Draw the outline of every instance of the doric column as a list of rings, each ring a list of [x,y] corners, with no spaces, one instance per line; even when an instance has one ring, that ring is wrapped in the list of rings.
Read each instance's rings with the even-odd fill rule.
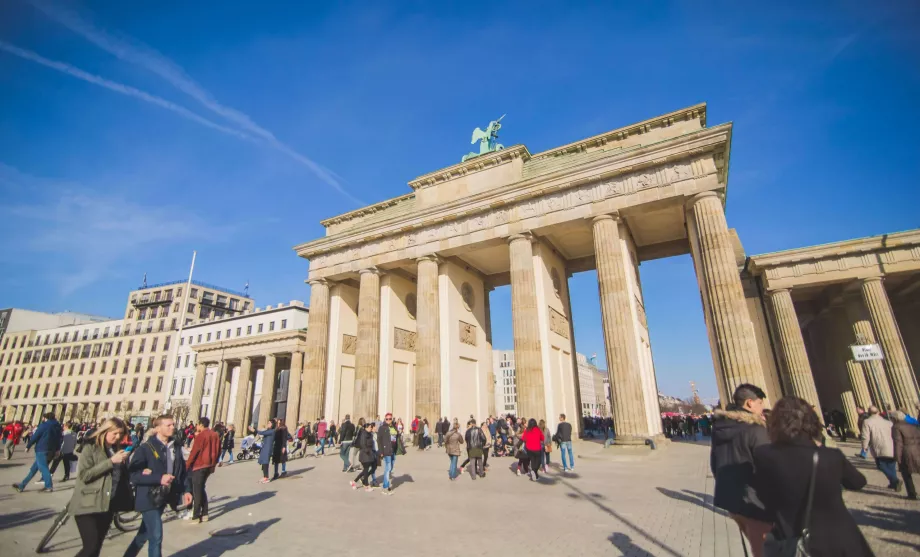
[[[889,409],[893,400],[888,380],[880,361],[856,362],[850,351],[847,355],[847,367],[854,390],[854,395],[858,402],[861,397],[859,392],[860,376],[862,377],[862,383],[867,385],[869,404],[861,407],[866,408],[872,404],[884,409]],[[846,305],[846,313],[851,326],[855,343],[862,344],[873,344],[877,342],[873,328],[861,299],[851,299]]]
[[[249,417],[246,412],[249,402],[250,394],[249,390],[252,361],[248,358],[242,358],[240,361],[240,366],[235,397],[234,415],[233,422],[239,435],[242,436],[247,436],[246,429],[249,425]]]
[[[229,380],[225,380],[222,384],[222,389],[220,401],[219,411],[217,415],[217,421],[226,423],[229,418],[227,414],[228,412],[230,393],[230,388],[231,384]]]
[[[324,280],[310,281],[311,291],[310,304],[306,337],[306,348],[303,354],[303,370],[299,401],[299,420],[304,421],[313,421],[322,415],[324,407],[325,383],[327,372],[327,356],[329,337],[330,309],[330,296],[329,283]]]
[[[196,366],[196,371],[193,384],[191,405],[189,419],[196,423],[201,416],[201,407],[206,375],[206,362],[199,362]]]
[[[700,286],[708,295],[711,317],[710,321],[723,376],[719,381],[724,385],[726,394],[729,398],[739,384],[748,383],[763,387],[765,382],[759,358],[753,326],[747,310],[743,289],[721,200],[716,193],[709,191],[694,196],[688,204],[688,220],[693,220],[693,226],[687,226],[691,233],[690,240],[698,246],[700,273],[704,281]]]
[[[274,417],[273,412],[274,401],[276,356],[270,354],[265,356],[265,361],[263,369],[259,415],[258,424],[266,424],[270,419]]]
[[[492,337],[490,292],[495,288],[484,283],[483,305],[484,317],[484,330],[489,352],[491,355],[493,350]],[[494,364],[491,356],[486,363],[488,367],[487,379],[488,391],[488,412],[490,416],[497,416],[495,401],[495,382],[496,384]]]
[[[896,408],[900,409],[915,410],[919,400],[917,384],[886,292],[880,277],[873,277],[862,280],[862,294],[872,322],[873,327],[883,350],[884,360]]]
[[[223,360],[219,362],[214,384],[212,391],[212,399],[211,407],[212,409],[211,416],[212,426],[221,420],[221,406],[224,401],[224,386],[227,369],[227,362]]]
[[[768,292],[778,331],[780,349],[785,365],[783,370],[787,373],[786,384],[790,386],[793,395],[809,402],[816,410],[819,416],[823,416],[817,394],[814,380],[801,330],[789,289],[779,289]]]
[[[441,390],[439,302],[439,259],[434,254],[418,259],[417,288],[417,306],[416,313],[417,335],[415,402],[416,414],[433,421],[437,420],[440,415]]]
[[[298,424],[298,415],[300,406],[301,386],[301,378],[304,358],[302,352],[293,352],[291,355],[291,362],[289,374],[285,422],[290,429],[296,428]]]
[[[645,403],[640,374],[640,365],[635,327],[632,317],[628,273],[632,271],[626,267],[627,254],[623,253],[623,247],[619,233],[619,215],[603,215],[593,218],[593,234],[605,347],[610,382],[617,444],[643,444],[649,434]]]
[[[360,270],[356,356],[354,399],[355,418],[363,417],[367,420],[372,420],[377,413],[378,397],[380,338],[380,272],[375,268]]]
[[[512,299],[512,317],[517,395],[517,411],[520,416],[530,418],[543,418],[546,412],[540,337],[533,257],[533,236],[529,233],[511,235],[509,239],[510,251],[510,268]]]

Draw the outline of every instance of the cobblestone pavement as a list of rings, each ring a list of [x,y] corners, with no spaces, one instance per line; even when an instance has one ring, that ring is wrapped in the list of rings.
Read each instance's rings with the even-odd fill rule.
[[[394,494],[390,497],[350,489],[338,455],[294,460],[288,464],[289,477],[266,485],[259,484],[260,472],[254,461],[220,468],[210,481],[211,522],[197,526],[171,517],[165,525],[164,555],[187,557],[234,555],[289,555],[333,553],[337,555],[441,555],[668,556],[744,556],[738,530],[732,521],[711,508],[712,480],[708,475],[708,445],[679,442],[645,456],[606,450],[592,443],[577,443],[575,450],[580,456],[574,474],[563,475],[556,469],[538,484],[513,475],[510,458],[492,459],[488,478],[472,481],[468,474],[455,482],[447,481],[447,457],[439,449],[397,457]],[[25,494],[16,494],[7,486],[23,477],[32,458],[20,449],[11,461],[0,461],[0,556],[9,557],[31,555],[54,514],[68,502],[74,483],[58,484],[54,494],[38,494],[33,484]],[[879,556],[916,555],[920,547],[920,505],[884,489],[882,475],[868,462],[857,462],[871,483],[863,493],[846,493],[847,503]],[[79,546],[79,537],[71,519],[53,540],[50,555],[73,555]],[[115,530],[103,549],[103,557],[120,556],[131,538]],[[856,452],[855,446],[846,446],[848,455]]]

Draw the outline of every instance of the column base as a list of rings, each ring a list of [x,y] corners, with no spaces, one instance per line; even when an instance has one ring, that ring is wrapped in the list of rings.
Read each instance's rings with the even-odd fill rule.
[[[651,449],[653,443],[656,448],[660,448],[664,445],[670,442],[664,435],[660,434],[646,436],[617,436],[613,441],[610,447],[629,448],[647,448]]]

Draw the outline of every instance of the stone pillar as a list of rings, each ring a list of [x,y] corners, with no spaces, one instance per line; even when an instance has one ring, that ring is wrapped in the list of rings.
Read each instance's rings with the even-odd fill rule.
[[[854,395],[858,402],[860,397],[858,390],[859,376],[862,375],[862,380],[867,386],[870,403],[887,410],[893,401],[889,384],[880,361],[856,362],[850,351],[847,355],[847,368],[851,376],[851,383],[854,387]],[[857,343],[863,343],[876,344],[875,335],[864,306],[861,300],[852,299],[846,305],[846,311],[853,333],[851,340]]]
[[[354,399],[355,419],[362,417],[372,421],[377,413],[380,357],[380,272],[375,268],[360,270],[356,356]]]
[[[285,421],[289,429],[294,429],[298,424],[298,415],[300,407],[301,385],[301,378],[303,366],[304,356],[302,352],[293,352],[291,355],[291,362],[288,383],[287,401]]]
[[[785,364],[784,369],[787,375],[786,384],[790,386],[792,395],[806,400],[813,406],[819,416],[823,416],[816,391],[815,383],[799,323],[789,289],[769,290],[768,295],[775,318],[780,350]]]
[[[248,358],[242,358],[240,362],[240,367],[235,398],[235,408],[233,421],[239,436],[247,436],[246,428],[249,424],[249,419],[246,413],[250,397],[249,389],[251,370],[251,360]]]
[[[700,273],[704,282],[699,285],[708,295],[714,339],[723,377],[719,378],[727,397],[731,395],[739,384],[748,383],[763,387],[765,383],[758,352],[753,326],[748,313],[741,281],[721,200],[716,193],[709,191],[694,196],[688,204],[688,220],[693,220],[693,226],[687,227],[691,232],[690,240],[698,246]]]
[[[512,318],[517,390],[517,415],[528,418],[543,418],[546,412],[540,336],[535,280],[535,273],[533,259],[533,236],[529,233],[511,235],[509,239],[510,251],[510,270],[512,297]]]
[[[439,293],[439,260],[434,254],[418,259],[417,288],[417,308],[416,313],[417,335],[415,402],[416,414],[426,418],[431,422],[438,420],[441,414],[440,324],[439,317],[440,308]]]
[[[230,393],[230,388],[231,384],[229,380],[225,380],[222,385],[222,390],[221,399],[218,417],[218,421],[226,423],[229,419],[228,412]]]
[[[324,414],[325,383],[327,372],[327,353],[329,338],[330,308],[330,296],[329,283],[324,280],[310,281],[311,291],[310,304],[306,337],[306,349],[303,355],[303,375],[300,384],[299,409],[299,421],[312,421]]]
[[[219,363],[212,392],[213,392],[211,406],[212,410],[211,415],[212,426],[221,420],[221,407],[224,401],[224,386],[227,370],[228,363],[222,360]]]
[[[494,288],[485,284],[484,285],[483,301],[484,317],[484,330],[490,356],[493,350],[492,339],[490,293]],[[490,416],[497,416],[495,401],[495,386],[496,380],[493,359],[490,357],[486,363],[489,370],[487,374],[488,390],[488,412]]]
[[[206,362],[199,362],[196,366],[196,373],[194,379],[189,419],[196,424],[201,415],[201,407],[204,390],[204,386],[206,377]]]
[[[920,401],[917,384],[886,292],[880,277],[873,277],[862,280],[862,294],[885,358],[884,363],[896,408],[914,411]]]
[[[271,418],[275,417],[273,412],[276,368],[276,357],[270,354],[265,356],[265,361],[263,369],[263,374],[261,386],[261,396],[258,422],[260,425],[268,422]]]
[[[635,327],[632,317],[626,259],[619,233],[619,215],[603,215],[593,218],[593,233],[606,356],[611,387],[612,402],[617,444],[643,444],[649,435],[645,404],[640,374],[640,366]],[[580,408],[576,419],[582,415]]]

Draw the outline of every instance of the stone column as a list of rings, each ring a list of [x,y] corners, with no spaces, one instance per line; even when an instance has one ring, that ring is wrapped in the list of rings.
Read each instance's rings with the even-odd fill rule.
[[[189,419],[196,423],[201,416],[201,407],[204,390],[206,375],[206,362],[199,362],[196,366],[196,373],[194,379]]]
[[[635,326],[632,317],[628,275],[626,259],[619,233],[619,214],[598,216],[593,219],[593,233],[606,356],[611,387],[612,402],[617,444],[643,444],[649,435],[644,396],[642,387]]]
[[[212,408],[211,423],[215,424],[221,420],[221,407],[224,401],[224,386],[228,363],[222,359],[219,363],[214,383],[211,408]]]
[[[884,361],[896,408],[900,409],[915,410],[920,399],[918,395],[918,387],[886,292],[879,276],[862,280],[862,295],[870,316],[872,324],[882,348],[885,360]]]
[[[367,420],[372,420],[377,413],[378,399],[380,336],[380,272],[375,268],[360,270],[358,313],[354,399],[355,418],[363,417]]]
[[[270,354],[265,356],[265,361],[263,369],[263,374],[261,386],[261,398],[258,423],[263,424],[267,423],[271,418],[275,417],[273,413],[276,369],[276,357]]]
[[[250,398],[249,387],[251,371],[251,360],[248,358],[242,358],[240,362],[240,367],[235,398],[235,408],[233,421],[239,436],[247,436],[246,428],[249,424],[249,419],[246,413]]]
[[[439,259],[434,254],[418,259],[417,288],[417,307],[416,312],[417,336],[415,402],[416,414],[426,418],[431,422],[439,419],[441,412],[440,330],[439,315],[440,302],[439,297]]]
[[[330,308],[330,296],[329,283],[324,280],[310,281],[311,291],[310,304],[306,337],[306,349],[303,355],[303,375],[300,384],[299,409],[299,420],[304,421],[313,421],[324,413],[325,382],[327,373],[327,354],[329,338]]]
[[[688,220],[693,220],[693,226],[687,227],[691,232],[690,241],[698,245],[701,273],[704,282],[699,285],[708,295],[714,338],[723,376],[720,380],[729,398],[739,384],[748,383],[763,387],[765,382],[761,366],[752,323],[747,310],[743,289],[721,200],[716,193],[709,191],[694,196],[688,204]]]
[[[541,352],[541,340],[538,325],[538,314],[533,257],[533,236],[529,233],[511,235],[509,239],[510,251],[510,270],[512,297],[512,318],[517,390],[517,411],[520,416],[530,418],[544,417],[546,411]]]
[[[786,382],[790,387],[793,395],[809,402],[815,409],[819,416],[823,416],[816,391],[815,383],[805,346],[804,340],[789,289],[769,290],[768,295],[775,318],[780,350],[785,364],[784,369],[787,374]]]
[[[222,390],[221,399],[218,416],[218,421],[227,423],[229,419],[228,412],[230,393],[230,388],[231,384],[229,380],[225,380],[222,385]]]
[[[291,355],[291,362],[288,383],[287,401],[285,421],[289,429],[294,429],[298,424],[298,415],[300,406],[301,386],[301,377],[304,358],[302,352],[293,352]]]
[[[484,283],[483,305],[484,315],[484,330],[490,356],[492,353],[493,348],[492,341],[491,310],[490,303],[490,293],[494,288]],[[490,357],[486,363],[488,367],[487,379],[488,391],[488,412],[490,416],[497,416],[495,401],[495,386],[496,380],[493,359]]]
[[[847,368],[851,376],[851,383],[854,387],[854,394],[858,402],[860,395],[858,391],[859,375],[863,376],[861,381],[867,385],[870,403],[884,409],[889,408],[893,400],[889,384],[880,361],[858,362],[854,360],[851,351],[847,355]],[[853,333],[851,340],[857,343],[863,343],[876,344],[876,337],[862,301],[854,299],[846,303],[846,311]]]

